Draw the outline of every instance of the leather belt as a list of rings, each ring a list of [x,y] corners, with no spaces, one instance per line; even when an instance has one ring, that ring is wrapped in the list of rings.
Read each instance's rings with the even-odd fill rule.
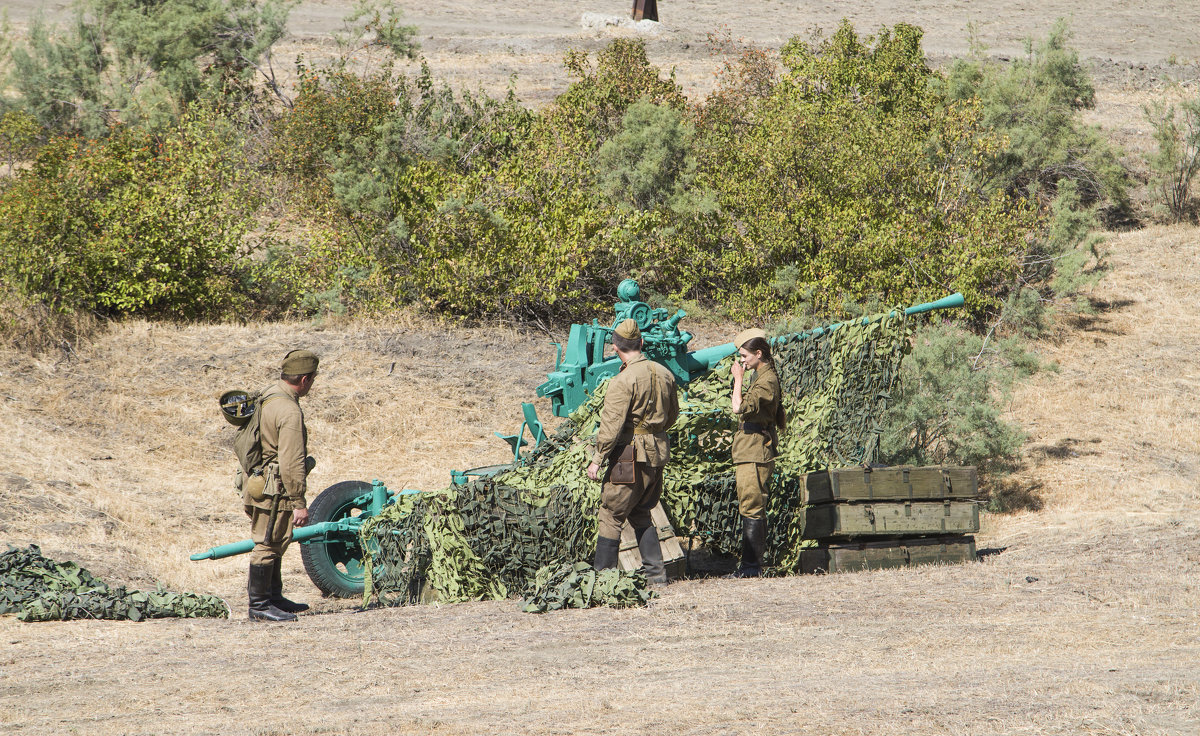
[[[755,422],[743,422],[738,425],[740,430],[749,434],[761,434],[766,431],[763,424]]]

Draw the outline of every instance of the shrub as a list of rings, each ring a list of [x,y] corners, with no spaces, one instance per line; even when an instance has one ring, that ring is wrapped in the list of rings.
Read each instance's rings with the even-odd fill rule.
[[[59,310],[93,310],[104,315],[142,314],[177,318],[226,315],[242,301],[237,256],[250,229],[254,203],[232,131],[219,120],[198,115],[187,119],[159,140],[129,128],[116,128],[107,140],[91,141],[59,136],[40,151],[32,168],[22,172],[0,193],[0,274],[25,298],[45,303]]]
[[[990,166],[979,172],[979,183],[992,189],[1040,197],[1045,205],[1053,198],[1061,180],[1074,180],[1083,206],[1100,204],[1113,216],[1128,208],[1127,175],[1118,159],[1118,151],[1102,137],[1098,127],[1083,124],[1080,111],[1095,106],[1095,89],[1075,50],[1069,46],[1070,35],[1066,22],[1059,19],[1042,41],[1025,40],[1025,55],[1004,64],[986,59],[980,46],[975,46],[973,58],[957,61],[950,67],[944,85],[946,98],[952,102],[979,99],[983,126],[1003,137],[1008,143],[991,156]]]
[[[1035,210],[1003,191],[981,197],[973,177],[999,143],[981,126],[978,108],[970,103],[944,104],[920,50],[920,30],[903,24],[863,40],[845,23],[831,39],[811,41],[792,39],[782,51],[783,75],[760,94],[717,95],[715,114],[700,113],[697,184],[716,192],[721,215],[681,227],[678,246],[689,251],[680,282],[665,290],[741,303],[743,313],[762,315],[789,311],[813,298],[818,312],[836,311],[844,301],[878,297],[889,303],[924,301],[962,290],[975,314],[997,308],[1018,264],[1026,233],[1038,223]]]
[[[1178,222],[1188,217],[1191,211],[1191,187],[1193,178],[1200,169],[1200,97],[1171,105],[1158,100],[1144,108],[1144,114],[1153,128],[1153,135],[1157,146],[1155,151],[1146,157],[1152,174],[1150,184],[1170,220]]]
[[[20,105],[50,131],[81,133],[91,137],[101,137],[113,125],[144,125],[161,130],[171,125],[189,102],[226,88],[229,78],[244,82],[254,77],[265,78],[274,91],[280,91],[270,67],[270,49],[285,33],[289,4],[284,0],[192,0],[181,2],[162,0],[81,0],[66,28],[49,27],[40,18],[31,23],[28,42],[11,47],[7,55],[8,79]]]
[[[927,326],[917,333],[912,351],[902,364],[900,385],[881,434],[880,458],[886,464],[930,465],[943,463],[979,466],[983,472],[1001,471],[1022,446],[1025,436],[1016,423],[1003,418],[1001,408],[1015,380],[1039,369],[1036,359],[1024,350],[1018,338],[997,339],[992,334],[982,337],[945,321]]]

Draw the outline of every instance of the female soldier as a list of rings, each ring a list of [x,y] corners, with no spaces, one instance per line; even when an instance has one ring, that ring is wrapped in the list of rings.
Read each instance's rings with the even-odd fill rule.
[[[762,329],[748,329],[738,334],[735,339],[740,357],[732,366],[732,410],[740,422],[732,441],[732,459],[736,469],[736,487],[743,524],[742,561],[734,577],[756,577],[761,574],[766,546],[766,509],[768,492],[778,448],[778,431],[784,428],[786,420],[782,406],[780,384],[765,333]],[[754,376],[743,396],[743,378],[746,370],[754,370]]]

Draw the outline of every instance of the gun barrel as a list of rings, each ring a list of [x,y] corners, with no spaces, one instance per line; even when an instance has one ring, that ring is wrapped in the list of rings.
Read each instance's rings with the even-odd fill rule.
[[[691,352],[688,356],[695,363],[687,365],[695,377],[711,370],[724,358],[737,352],[738,347],[731,342]],[[939,310],[960,307],[965,304],[964,296],[959,292],[938,300],[909,307],[904,310],[905,315],[914,315]],[[780,336],[770,339],[771,344],[784,344],[821,335],[835,330],[854,321],[849,321],[816,328],[806,332]],[[876,318],[864,317],[859,320],[862,324],[868,324]],[[891,317],[896,316],[896,311],[892,311],[886,316]]]
[[[199,561],[209,559],[221,559],[250,552],[256,545],[251,538],[238,541],[211,548],[203,552],[193,554],[189,557],[193,561]],[[347,529],[347,520],[340,521],[329,521],[293,528],[293,542],[304,542],[328,533],[343,531]]]

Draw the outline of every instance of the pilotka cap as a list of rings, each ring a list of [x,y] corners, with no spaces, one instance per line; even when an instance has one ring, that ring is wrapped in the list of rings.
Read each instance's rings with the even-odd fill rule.
[[[289,352],[283,360],[281,368],[282,373],[289,375],[303,375],[313,373],[317,370],[319,362],[318,356],[311,351],[303,349],[297,349]]]
[[[636,321],[630,318],[623,321],[618,325],[614,332],[623,338],[631,340],[641,339],[641,334]]]
[[[749,341],[755,338],[767,339],[767,335],[764,330],[757,328],[750,328],[738,333],[734,339],[734,343],[737,348],[741,348]]]

